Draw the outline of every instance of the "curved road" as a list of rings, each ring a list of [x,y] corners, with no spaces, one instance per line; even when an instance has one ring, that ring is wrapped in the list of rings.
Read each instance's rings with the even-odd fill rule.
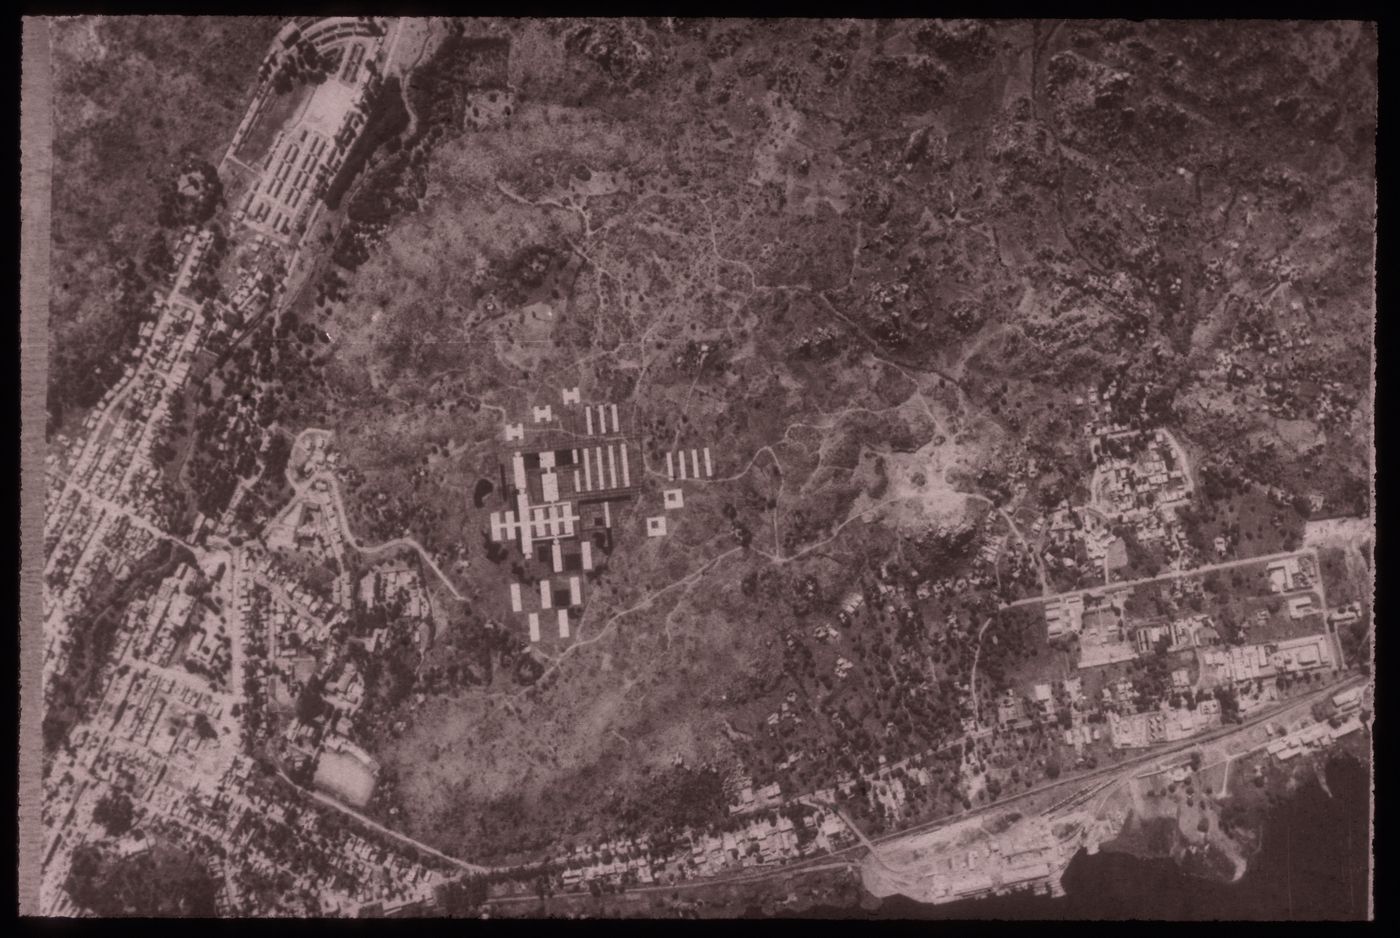
[[[428,551],[413,537],[395,538],[377,545],[369,545],[359,542],[350,530],[346,511],[338,482],[331,473],[319,471],[300,482],[293,478],[290,461],[285,473],[287,480],[300,500],[313,500],[306,492],[315,481],[325,480],[335,501],[340,532],[345,541],[358,551],[369,554],[395,549],[410,548],[418,553],[426,565],[430,567],[455,598],[462,602],[467,600],[441,569]],[[328,442],[333,436],[333,431],[317,428],[308,428],[300,432],[293,443],[293,450],[302,445],[303,439],[312,434],[321,435]]]

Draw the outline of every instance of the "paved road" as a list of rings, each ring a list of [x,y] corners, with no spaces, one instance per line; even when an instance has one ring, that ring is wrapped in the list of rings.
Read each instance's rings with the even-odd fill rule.
[[[89,503],[115,516],[123,517],[132,525],[159,539],[173,542],[185,548],[197,557],[204,555],[204,549],[158,527],[126,505],[113,501],[94,492],[74,480],[66,479],[68,490],[75,491]]]
[[[387,827],[346,805],[320,792],[297,785],[279,767],[278,775],[299,793],[352,818],[359,823],[400,842],[406,844],[473,874],[486,874],[500,869],[474,864],[446,854],[436,848]]]
[[[1259,712],[1242,722],[1143,753],[1107,767],[1047,782],[1002,800],[874,838],[866,838],[857,832],[862,842],[835,852],[776,866],[757,867],[718,878],[690,880],[678,883],[634,887],[623,890],[625,895],[640,895],[737,884],[857,865],[861,851],[875,852],[877,847],[887,846],[903,838],[918,836],[988,813],[1003,811],[1017,803],[1056,789],[1075,785],[1073,801],[1086,788],[1100,788],[1127,776],[1144,765],[1171,759],[1193,748],[1253,729],[1264,721],[1277,719],[1348,687],[1365,681],[1364,677],[1355,674],[1286,703],[1284,706]],[[538,897],[532,894],[493,899],[490,904],[538,901]]]
[[[1295,556],[1311,556],[1315,565],[1317,560],[1315,550],[1308,548],[1214,563],[1189,569],[1172,571],[1154,576],[1073,590],[1044,597],[1030,597],[1012,602],[1001,607],[1005,609],[1051,602],[1061,599],[1088,594],[1098,596],[1156,582],[1204,575],[1210,572],[1263,563]]]

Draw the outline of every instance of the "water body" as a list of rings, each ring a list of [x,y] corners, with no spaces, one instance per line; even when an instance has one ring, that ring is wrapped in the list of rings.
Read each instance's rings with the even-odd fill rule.
[[[1067,895],[1057,898],[1032,894],[1009,895],[930,906],[899,896],[887,898],[873,913],[858,909],[812,908],[801,917],[900,919],[994,919],[1361,920],[1367,916],[1370,859],[1369,782],[1367,767],[1351,758],[1341,757],[1330,760],[1326,772],[1331,797],[1313,780],[1269,813],[1260,851],[1239,883],[1227,884],[1186,875],[1171,859],[1146,860],[1105,851],[1091,857],[1082,851],[1071,862],[1062,881]]]

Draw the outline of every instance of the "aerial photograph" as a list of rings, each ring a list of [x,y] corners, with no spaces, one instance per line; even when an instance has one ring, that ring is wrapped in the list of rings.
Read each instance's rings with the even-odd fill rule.
[[[936,920],[1372,920],[1378,26],[1358,20],[1051,20],[157,16],[82,15],[25,18],[21,104],[23,405],[19,913],[37,917]]]

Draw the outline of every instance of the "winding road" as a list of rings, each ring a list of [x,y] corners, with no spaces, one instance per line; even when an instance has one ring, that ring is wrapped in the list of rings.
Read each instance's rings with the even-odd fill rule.
[[[340,536],[354,549],[365,554],[381,553],[386,551],[406,548],[416,551],[427,566],[433,571],[448,590],[457,600],[465,602],[466,598],[456,587],[439,566],[428,551],[413,537],[394,538],[377,545],[369,545],[358,541],[349,527],[348,519],[338,480],[330,472],[318,471],[301,480],[294,479],[290,460],[286,472],[287,480],[299,500],[316,502],[321,500],[316,497],[313,486],[316,481],[325,481],[329,491],[334,499]],[[293,453],[302,445],[307,435],[320,435],[328,443],[333,436],[333,431],[317,428],[307,428],[298,435],[293,445]]]

